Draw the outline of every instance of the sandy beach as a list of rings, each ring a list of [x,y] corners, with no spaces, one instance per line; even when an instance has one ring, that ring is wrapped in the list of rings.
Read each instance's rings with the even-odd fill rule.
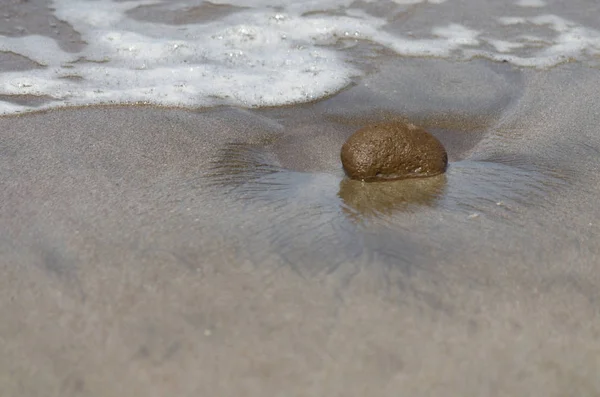
[[[190,110],[144,106],[68,108],[0,118],[0,389],[2,396],[401,396],[600,396],[600,246],[599,242],[600,100],[598,70],[570,62],[543,72],[480,60],[465,62],[391,57],[375,72],[334,97],[311,104],[251,110],[228,107]],[[430,130],[447,148],[451,164],[445,175],[422,180],[369,184],[345,180],[339,159],[340,146],[353,131],[370,122],[405,118]]]

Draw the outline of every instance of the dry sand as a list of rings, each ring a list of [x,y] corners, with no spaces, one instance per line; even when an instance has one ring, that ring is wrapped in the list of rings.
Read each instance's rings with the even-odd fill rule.
[[[229,108],[199,111],[137,107],[115,107],[68,109],[0,119],[0,395],[9,397],[90,396],[596,396],[600,395],[600,247],[599,243],[600,91],[596,70],[568,64],[545,72],[525,71],[487,62],[451,63],[435,60],[389,61],[379,72],[331,99],[310,105],[250,111]],[[452,164],[445,175],[425,180],[372,185],[344,180],[338,156],[342,141],[364,123],[405,117],[430,129],[447,147]]]

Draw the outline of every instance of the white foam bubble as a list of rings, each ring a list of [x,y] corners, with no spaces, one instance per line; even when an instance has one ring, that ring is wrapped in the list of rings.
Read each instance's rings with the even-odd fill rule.
[[[389,20],[368,13],[351,0],[250,0],[212,1],[225,7],[239,6],[235,11],[208,21],[175,25],[134,19],[127,13],[137,7],[155,5],[171,12],[185,13],[190,7],[203,4],[200,0],[165,1],[161,0],[97,1],[53,0],[54,15],[72,26],[87,44],[79,53],[64,52],[53,39],[44,36],[0,37],[0,50],[22,55],[45,67],[21,73],[0,71],[0,95],[37,95],[55,99],[40,105],[36,109],[54,106],[141,102],[173,106],[199,107],[225,104],[249,107],[281,105],[315,100],[342,90],[363,73],[354,66],[352,52],[339,45],[342,40],[362,40],[388,48],[403,56],[425,56],[448,57],[464,60],[473,57],[484,57],[530,67],[547,67],[572,59],[582,59],[600,54],[600,32],[552,14],[528,17],[510,16],[498,18],[499,29],[483,34],[463,23],[435,25],[416,36],[388,30]],[[0,114],[35,109],[0,101]],[[403,4],[439,4],[444,0],[391,0]],[[538,37],[530,34],[533,27],[549,29],[554,34]]]
[[[519,43],[511,42],[503,40],[488,39],[487,42],[493,46],[496,50],[497,52],[502,53],[507,53],[515,49],[521,48],[524,47],[524,43]]]
[[[526,18],[522,17],[500,17],[497,21],[503,25],[513,25],[522,24],[526,23]]]
[[[543,0],[516,0],[515,4],[521,7],[531,7],[535,8],[539,7],[543,7],[547,5],[545,1]]]
[[[507,17],[499,18],[499,22],[504,25],[522,25],[526,29],[530,26],[543,26],[555,31],[556,35],[550,38],[541,38],[529,35],[520,35],[519,38],[521,46],[512,48],[523,48],[540,49],[527,57],[514,55],[509,57],[498,54],[487,54],[488,58],[506,60],[519,66],[538,67],[549,67],[567,61],[581,58],[585,56],[593,57],[600,55],[600,31],[584,27],[574,22],[555,15],[548,14],[532,17]],[[511,49],[506,48],[509,52]]]
[[[314,44],[323,44],[349,32],[356,32],[367,27],[357,18],[340,17],[326,18],[302,18],[281,13],[252,10],[238,13],[222,20],[205,24],[190,24],[182,27],[135,21],[126,17],[124,12],[148,1],[117,3],[103,0],[82,4],[78,1],[62,0],[55,3],[57,17],[70,23],[88,44],[82,52],[75,55],[64,52],[51,39],[32,36],[19,39],[2,39],[2,48],[28,57],[49,68],[29,72],[26,79],[19,75],[4,74],[2,92],[8,94],[52,95],[59,104],[70,104],[141,102],[183,106],[198,106],[225,103],[252,106],[276,105],[313,100],[345,87],[358,72],[336,51]],[[16,108],[6,105],[0,111],[9,112]],[[77,80],[60,78],[66,76],[78,76]],[[69,69],[61,68],[68,62]],[[74,62],[78,57],[84,61]]]
[[[440,4],[445,2],[447,0],[390,0],[394,2],[393,3],[401,5],[411,5],[423,3]],[[379,1],[381,0],[363,0],[364,2],[369,3],[374,3]]]
[[[426,0],[392,0],[394,3],[402,5],[410,5],[422,3],[426,2]],[[379,0],[366,0],[366,2],[371,3],[377,2]]]
[[[63,52],[55,41],[49,37],[36,35],[17,37],[8,37],[0,35],[0,51],[5,52],[9,52],[21,55],[28,58],[42,66],[54,65],[58,65],[65,62],[69,62],[77,59],[73,55]]]

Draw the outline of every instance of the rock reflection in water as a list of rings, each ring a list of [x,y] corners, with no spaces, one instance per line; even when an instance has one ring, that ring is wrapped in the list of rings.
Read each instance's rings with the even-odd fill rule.
[[[433,207],[443,195],[446,187],[446,176],[442,174],[434,177],[384,182],[368,183],[345,178],[340,182],[338,195],[343,202],[343,211],[353,220],[360,221],[375,217],[385,216],[396,212],[411,211],[424,206]]]

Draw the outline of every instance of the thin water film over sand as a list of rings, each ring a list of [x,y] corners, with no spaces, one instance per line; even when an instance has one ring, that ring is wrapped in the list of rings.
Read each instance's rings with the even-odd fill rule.
[[[394,395],[398,390],[429,395],[480,395],[487,390],[533,395],[598,390],[597,361],[592,352],[598,344],[598,211],[596,206],[599,139],[595,130],[595,72],[574,65],[547,72],[521,72],[483,63],[467,65],[481,75],[496,76],[495,96],[481,89],[450,86],[422,99],[401,81],[444,72],[448,78],[461,79],[464,72],[438,60],[406,62],[406,74],[379,74],[331,99],[303,106],[250,111],[231,107],[196,111],[143,107],[115,107],[68,109],[1,119],[0,214],[2,268],[0,310],[3,351],[0,368],[12,377],[1,380],[9,395],[87,395],[112,396],[141,393],[195,395],[198,391],[232,396],[252,383],[251,394],[305,392],[310,383],[312,395],[360,395],[376,389],[379,395]],[[345,178],[339,159],[341,145],[355,130],[368,123],[406,118],[426,127],[445,145],[451,162],[445,175],[417,180],[367,184]],[[469,103],[479,94],[477,112]],[[34,382],[20,382],[43,372]],[[415,108],[405,97],[423,104]]]
[[[600,395],[600,295],[600,216],[597,198],[600,194],[600,119],[595,6],[580,1],[567,8],[550,2],[470,2],[439,1],[285,2],[188,2],[97,1],[92,4],[67,0],[14,2],[0,4],[0,111],[11,115],[0,118],[0,395],[11,396],[327,396],[545,396]],[[410,121],[428,130],[444,144],[450,162],[446,173],[430,178],[370,184],[346,179],[340,163],[340,146],[358,128],[381,122]],[[183,106],[187,109],[130,105],[137,102]],[[121,106],[53,108],[113,102]]]

